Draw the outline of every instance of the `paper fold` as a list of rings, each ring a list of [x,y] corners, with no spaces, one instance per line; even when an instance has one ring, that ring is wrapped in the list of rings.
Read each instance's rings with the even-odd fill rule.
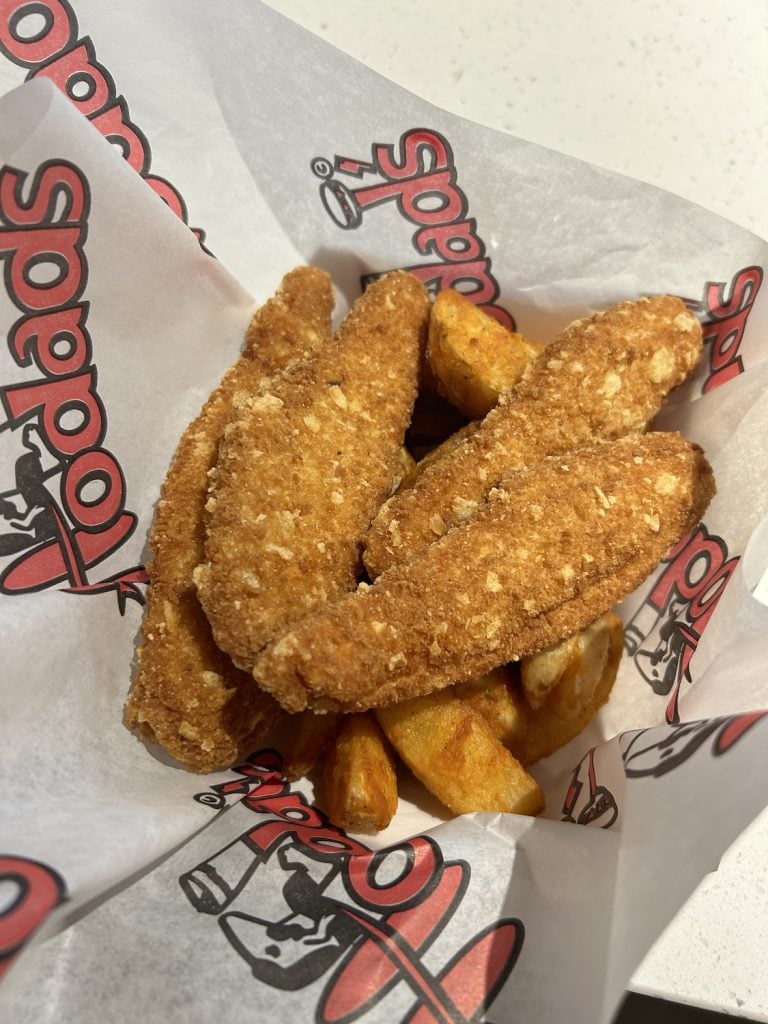
[[[7,877],[19,881],[31,861],[48,871],[48,934],[75,917],[92,900],[161,864],[44,945],[30,945],[0,989],[0,1009],[14,1020],[101,1020],[107,992],[112,1012],[205,1021],[240,1010],[310,1020],[338,1005],[368,976],[371,998],[342,1019],[403,1020],[420,1004],[421,1019],[467,1019],[490,999],[487,1019],[608,1021],[638,960],[707,870],[764,806],[765,720],[742,714],[768,707],[763,639],[768,611],[751,593],[765,569],[767,301],[761,275],[768,247],[757,238],[673,196],[450,116],[416,99],[257,4],[234,4],[226,30],[211,7],[168,1],[162,23],[205,112],[196,130],[201,167],[191,167],[176,123],[163,157],[198,188],[220,181],[208,231],[250,292],[210,254],[98,133],[52,84],[35,80],[0,100],[0,254],[7,272],[21,250],[2,181],[19,182],[21,208],[34,211],[44,166],[72,182],[52,190],[51,207],[24,231],[55,231],[58,246],[78,230],[80,287],[61,304],[29,309],[7,284],[0,305],[6,339],[32,314],[60,317],[84,302],[91,355],[70,377],[91,369],[104,427],[97,440],[64,454],[49,440],[38,446],[52,500],[86,518],[65,487],[71,464],[87,448],[106,452],[123,473],[122,514],[135,517],[123,540],[101,559],[84,555],[100,531],[69,522],[79,558],[64,564],[63,579],[35,586],[2,593],[1,770],[7,784],[1,813]],[[134,665],[147,534],[160,487],[177,438],[238,351],[249,315],[295,261],[318,262],[332,270],[344,309],[368,274],[409,266],[434,290],[451,284],[464,288],[535,339],[546,340],[572,318],[621,298],[662,291],[683,295],[705,324],[705,356],[697,375],[659,420],[704,445],[720,489],[702,525],[622,608],[629,644],[612,701],[587,733],[536,770],[548,794],[547,819],[469,817],[442,824],[409,802],[386,837],[388,848],[423,831],[421,845],[377,854],[383,889],[412,863],[430,865],[417,901],[397,909],[363,898],[349,861],[318,854],[310,835],[272,827],[270,846],[257,826],[284,821],[271,804],[262,809],[241,772],[200,778],[168,764],[126,731],[120,720]],[[0,357],[2,491],[21,515],[30,511],[18,482],[18,459],[31,451],[25,426],[45,427],[40,405],[9,405],[32,384],[55,396],[58,374],[5,348]],[[131,40],[119,48],[105,11],[84,2],[80,28],[128,67]],[[254,975],[254,960],[301,957],[320,936],[329,948],[322,968]],[[205,864],[229,849],[241,876],[223,911],[211,895],[222,877]],[[7,572],[29,552],[0,548],[2,580],[33,578]],[[472,963],[487,985],[460,1001]],[[671,665],[669,684],[651,672],[656,654]],[[240,780],[242,789],[225,798],[214,787]],[[311,787],[286,789],[311,806]],[[447,895],[437,910],[426,882]],[[17,529],[0,519],[0,544]],[[381,976],[359,968],[369,955]]]

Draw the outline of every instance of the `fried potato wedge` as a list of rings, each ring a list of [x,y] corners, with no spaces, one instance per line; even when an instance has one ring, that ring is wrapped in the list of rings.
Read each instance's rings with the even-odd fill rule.
[[[506,747],[523,742],[527,726],[528,710],[520,700],[518,685],[518,673],[513,666],[504,665],[476,679],[456,684],[453,688],[453,693],[466,705],[478,712],[490,726],[495,735]]]
[[[520,677],[523,693],[530,707],[535,710],[542,706],[550,694],[560,683],[567,670],[579,662],[579,633],[564,639],[561,643],[530,656],[522,659],[520,663]]]
[[[330,821],[349,832],[375,832],[385,829],[396,812],[398,801],[397,783],[393,757],[374,715],[370,712],[344,716],[334,742],[325,756],[324,776],[326,808]]]
[[[618,671],[623,645],[623,627],[618,615],[608,612],[573,638],[572,653],[559,681],[537,709],[528,711],[526,728],[523,739],[510,744],[510,748],[523,765],[528,765],[552,754],[574,738],[586,727],[609,698]],[[521,707],[525,705],[524,697],[520,696]]]
[[[542,350],[521,335],[510,331],[459,292],[449,289],[438,293],[430,315],[428,362],[436,380],[438,392],[469,418],[482,418],[495,406],[501,393],[516,385]]]
[[[376,714],[385,734],[402,759],[425,786],[454,814],[484,811],[536,815],[544,809],[544,798],[539,786],[495,736],[485,719],[451,692],[446,690],[377,709]]]
[[[286,718],[286,727],[288,734],[287,746],[284,754],[283,773],[289,780],[295,780],[307,775],[314,768],[337,733],[342,715],[330,712],[325,714],[307,711]]]
[[[611,639],[611,618],[607,615],[601,617],[583,631],[566,638],[559,644],[522,659],[520,665],[520,675],[523,692],[531,708],[536,709],[542,706],[551,692],[565,679],[575,673],[584,689],[584,680],[598,679],[607,664]]]

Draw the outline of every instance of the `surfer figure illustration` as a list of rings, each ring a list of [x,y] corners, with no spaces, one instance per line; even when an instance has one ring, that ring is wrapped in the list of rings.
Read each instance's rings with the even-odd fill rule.
[[[60,463],[50,455],[40,439],[37,428],[31,424],[26,424],[22,432],[22,444],[26,450],[15,461],[15,489],[0,494],[0,514],[11,529],[0,532],[0,557],[13,554],[58,536],[58,528],[52,507],[54,500],[45,485],[45,480],[62,469]],[[18,508],[17,499],[24,507]]]

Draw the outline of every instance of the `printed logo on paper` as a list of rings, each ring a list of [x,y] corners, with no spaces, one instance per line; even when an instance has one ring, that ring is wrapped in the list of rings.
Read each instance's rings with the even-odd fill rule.
[[[2,897],[0,904],[0,979],[32,934],[52,911],[67,898],[65,882],[53,868],[40,862],[23,857],[11,855],[0,855],[0,890]]]
[[[708,371],[702,390],[706,394],[744,372],[743,358],[740,351],[749,318],[763,280],[763,270],[757,266],[750,266],[738,271],[729,282],[706,282],[701,300],[686,300],[686,304],[702,321],[703,342]]]
[[[372,144],[370,160],[362,160],[336,156],[332,159],[317,157],[311,161],[312,172],[320,179],[319,196],[326,213],[339,228],[347,231],[357,229],[374,209],[385,207],[415,227],[411,240],[412,248],[427,261],[403,267],[420,278],[433,295],[446,288],[454,288],[510,329],[515,326],[511,315],[496,303],[500,290],[475,219],[469,216],[469,203],[458,183],[458,174],[451,146],[444,136],[432,129],[414,128],[403,133],[397,144]]]
[[[226,805],[228,797],[238,798],[254,812],[271,816],[178,879],[184,893],[198,912],[216,917],[223,937],[261,983],[283,991],[296,991],[322,981],[314,1019],[320,1024],[348,1024],[363,1017],[392,993],[402,1006],[404,992],[408,992],[406,1019],[414,1024],[464,1024],[479,1020],[511,972],[524,942],[523,922],[511,917],[493,922],[467,940],[463,933],[439,963],[432,963],[428,949],[447,926],[466,893],[471,868],[462,860],[445,860],[437,842],[423,835],[375,853],[334,826],[282,778],[280,754],[264,750],[234,770],[242,777],[213,787],[196,799],[217,809]]]
[[[574,770],[564,799],[561,821],[607,829],[612,827],[617,821],[619,814],[618,804],[612,791],[599,782],[595,761],[596,748],[592,747],[584,756]]]
[[[683,680],[691,681],[689,665],[701,637],[739,561],[738,556],[730,557],[726,543],[721,537],[710,534],[703,522],[676,545],[661,564],[663,568],[639,609],[625,627],[625,645],[638,671],[655,693],[667,697],[666,718],[669,723],[680,722],[678,704]]]
[[[768,712],[760,711],[726,717],[652,728],[624,734],[621,739],[625,774],[630,778],[659,777],[668,773],[684,763],[711,738],[710,754],[714,757],[724,756],[750,730],[759,722],[768,716]]]
[[[58,586],[77,594],[115,593],[121,613],[128,599],[144,600],[139,584],[148,582],[144,569],[137,565],[101,578],[93,570],[122,546],[135,530],[138,517],[126,507],[126,480],[116,456],[106,447],[107,413],[99,392],[93,340],[88,329],[89,304],[85,296],[89,268],[85,252],[90,204],[89,186],[82,172],[68,161],[47,161],[31,175],[7,166],[0,171],[0,255],[6,295],[19,315],[7,332],[8,376],[0,390],[0,593],[11,595],[35,592]]]
[[[151,172],[151,149],[147,137],[131,119],[127,101],[118,92],[112,75],[97,59],[94,43],[89,36],[80,36],[76,14],[69,0],[3,0],[0,4],[0,52],[16,65],[27,69],[26,81],[42,77],[51,80],[104,137],[117,148],[126,161],[146,182],[149,186],[184,223],[189,223],[186,203],[177,189],[167,180]],[[196,227],[193,231],[202,245],[206,234]]]

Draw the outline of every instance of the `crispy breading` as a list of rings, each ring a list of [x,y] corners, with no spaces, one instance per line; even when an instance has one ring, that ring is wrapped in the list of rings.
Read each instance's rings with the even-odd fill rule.
[[[530,468],[543,457],[577,449],[644,428],[660,408],[667,393],[684,380],[699,360],[702,345],[700,324],[677,297],[663,296],[624,303],[571,324],[532,366],[525,380],[504,394],[476,431],[457,449],[428,468],[412,487],[392,497],[379,512],[366,539],[365,563],[371,578],[408,557],[466,518],[494,485],[509,471]]]
[[[218,442],[236,392],[253,391],[264,374],[302,358],[329,339],[333,299],[329,275],[315,267],[295,269],[284,278],[277,295],[256,312],[247,331],[245,349],[182,436],[164,484],[150,535],[152,559],[148,566],[151,583],[141,629],[142,643],[138,650],[138,668],[125,711],[125,723],[196,771],[209,771],[232,763],[267,731],[280,712],[272,700],[254,686],[251,676],[236,669],[215,643],[192,584],[192,572],[203,556],[203,510],[207,495],[208,474],[215,462]]]
[[[331,341],[309,365],[264,381],[258,393],[237,397],[222,439],[208,502],[205,558],[194,574],[200,601],[211,623],[217,644],[241,667],[251,667],[258,651],[289,624],[355,587],[361,564],[362,540],[373,516],[390,491],[416,392],[417,373],[428,322],[429,300],[425,287],[411,274],[396,271],[378,280],[359,298]]]
[[[453,529],[406,564],[389,569],[375,583],[345,597],[287,631],[257,659],[253,675],[290,712],[309,705],[334,710],[357,710],[414,697],[457,681],[477,677],[499,665],[552,645],[593,621],[641,583],[675,542],[699,521],[715,489],[711,470],[700,449],[674,433],[629,437],[540,462],[534,469],[509,475],[469,521]]]
[[[417,479],[425,472],[428,467],[465,442],[467,438],[477,430],[479,426],[478,421],[471,421],[455,432],[412,465],[404,475],[394,493],[405,490],[413,486]]]

